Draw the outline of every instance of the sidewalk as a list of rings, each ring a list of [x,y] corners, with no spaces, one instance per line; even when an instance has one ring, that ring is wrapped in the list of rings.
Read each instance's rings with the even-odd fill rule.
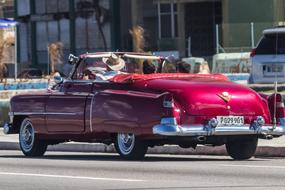
[[[155,154],[182,154],[205,155],[227,155],[226,151],[224,146],[214,147],[202,146],[198,146],[195,150],[190,148],[186,149],[181,148],[175,145],[167,145],[165,146],[158,146],[153,148],[149,148],[148,153]],[[59,151],[82,152],[91,152],[112,153],[116,151],[112,145],[108,146],[103,144],[93,143],[94,144],[88,143],[84,143],[68,142],[70,143],[65,143],[57,145],[53,145],[48,147],[48,151]],[[271,140],[266,140],[260,139],[257,150],[255,155],[265,157],[285,157],[285,136]],[[4,135],[1,127],[0,132],[0,150],[20,150],[18,143],[18,135]]]

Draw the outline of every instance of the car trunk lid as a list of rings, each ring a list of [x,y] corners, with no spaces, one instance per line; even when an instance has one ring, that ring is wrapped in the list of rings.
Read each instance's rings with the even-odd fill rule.
[[[222,80],[217,80],[206,78],[192,77],[194,78],[180,79],[157,79],[145,81],[140,81],[136,83],[136,85],[145,88],[153,90],[168,91],[174,94],[174,98],[185,112],[186,114],[193,115],[201,116],[214,115],[247,115],[249,116],[264,115],[268,114],[268,110],[266,102],[255,92],[247,87],[228,81]]]

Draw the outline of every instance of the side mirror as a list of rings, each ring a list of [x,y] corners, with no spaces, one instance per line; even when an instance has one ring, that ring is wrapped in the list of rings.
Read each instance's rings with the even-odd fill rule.
[[[68,58],[68,63],[72,65],[76,64],[78,62],[79,58],[80,57],[77,57],[72,54],[70,54]]]

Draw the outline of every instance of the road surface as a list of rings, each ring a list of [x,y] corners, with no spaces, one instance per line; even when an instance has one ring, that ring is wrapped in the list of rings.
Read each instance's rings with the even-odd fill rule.
[[[117,154],[82,153],[52,152],[47,152],[46,156],[41,158],[30,158],[24,157],[20,151],[6,151],[2,150],[0,153],[0,190],[20,189],[37,190],[53,189],[58,190],[72,189],[85,190],[91,189],[118,190],[170,190],[175,189],[179,190],[190,189],[207,190],[212,189],[216,190],[229,189],[231,190],[242,189],[266,190],[271,189],[285,189],[285,159],[281,158],[254,158],[248,161],[233,161],[230,157],[218,156],[200,156],[152,155],[147,155],[146,159],[142,161],[125,161],[120,159]]]

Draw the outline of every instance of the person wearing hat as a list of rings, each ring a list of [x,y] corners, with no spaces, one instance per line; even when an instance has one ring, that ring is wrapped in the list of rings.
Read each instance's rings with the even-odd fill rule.
[[[118,71],[122,70],[125,66],[125,61],[121,58],[115,54],[113,52],[110,57],[103,57],[102,59],[103,63],[105,63],[109,69],[109,70],[114,71]]]
[[[125,66],[125,61],[117,55],[113,53],[112,53],[110,57],[103,57],[102,59],[103,63],[105,63],[107,67],[107,71],[103,74],[96,74],[96,79],[99,80],[107,80],[113,78],[115,75],[120,74],[124,74],[124,72],[119,71],[122,70]]]

